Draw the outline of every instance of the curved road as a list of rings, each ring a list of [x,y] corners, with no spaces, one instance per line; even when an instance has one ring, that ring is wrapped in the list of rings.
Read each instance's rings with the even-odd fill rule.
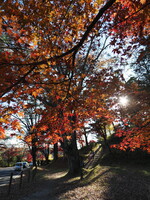
[[[20,171],[16,171],[15,172],[14,167],[7,167],[3,168],[0,168],[0,186],[6,185],[9,184],[10,176],[13,171],[13,178],[17,178],[21,176],[19,176],[21,172]]]

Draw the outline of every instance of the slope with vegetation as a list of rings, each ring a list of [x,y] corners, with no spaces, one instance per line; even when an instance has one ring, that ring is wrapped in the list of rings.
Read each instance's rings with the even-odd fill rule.
[[[113,156],[108,153],[103,153],[103,157],[99,154],[99,160],[95,163],[95,167],[90,168],[84,172],[83,179],[79,176],[73,178],[67,175],[67,160],[61,158],[56,161],[51,163],[47,166],[38,168],[38,173],[34,185],[27,186],[18,192],[12,191],[11,195],[6,198],[16,200],[18,199],[23,200],[45,199],[60,200],[84,200],[82,199],[93,200],[100,199],[104,200],[109,199],[114,200],[127,199],[131,200],[135,199],[140,200],[149,200],[150,194],[150,170],[149,157],[147,153],[144,158],[142,153],[143,160],[139,153],[132,155],[126,155],[126,160],[124,152],[113,152]],[[83,156],[83,152],[86,160],[86,155],[90,155],[91,150],[94,151],[96,146],[92,148],[83,149],[82,154]],[[133,160],[134,156],[136,158]]]

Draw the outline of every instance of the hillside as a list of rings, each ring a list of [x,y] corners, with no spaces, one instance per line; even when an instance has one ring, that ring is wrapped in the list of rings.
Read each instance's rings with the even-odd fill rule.
[[[37,175],[36,180],[33,184],[26,186],[20,191],[12,191],[11,195],[1,199],[4,200],[64,200],[127,200],[150,200],[150,164],[148,159],[138,160],[134,162],[128,158],[128,163],[126,158],[119,159],[119,157],[112,158],[111,154],[102,154],[100,148],[94,147],[97,153],[93,158],[94,167],[84,168],[84,177],[81,181],[80,176],[73,178],[67,177],[67,161],[61,158],[55,162],[51,163],[47,166],[43,167],[39,167]],[[90,151],[84,150],[85,159],[87,159],[86,154],[90,155]],[[98,153],[101,156],[98,160]],[[96,161],[95,163],[94,158]]]

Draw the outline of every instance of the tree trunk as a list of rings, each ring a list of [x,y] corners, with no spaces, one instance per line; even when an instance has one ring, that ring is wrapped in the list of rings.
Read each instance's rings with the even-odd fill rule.
[[[31,153],[33,162],[33,166],[36,166],[36,149],[37,151],[35,143],[35,139],[33,139],[32,142],[32,146]]]
[[[44,155],[46,162],[47,165],[49,162],[49,156],[50,152],[49,145],[48,143],[47,148],[46,147],[42,149],[39,149],[40,152]]]
[[[68,159],[68,173],[70,176],[74,176],[79,175],[81,171],[80,160],[79,156],[79,152],[77,148],[76,136],[76,132],[75,130],[72,134],[72,139],[70,140],[64,140],[63,144],[61,141],[62,147],[63,148],[66,155]]]
[[[53,150],[54,154],[54,160],[57,160],[58,158],[58,143],[55,143],[54,146],[54,152]]]
[[[45,157],[47,165],[49,162],[49,152],[50,154],[49,148],[49,144],[48,147],[47,146]]]
[[[69,169],[68,173],[70,176],[74,176],[79,175],[81,170],[80,169],[80,164],[79,155],[78,151],[74,151],[73,148],[69,148],[70,150],[67,155],[68,159],[68,165]]]
[[[112,153],[111,149],[106,137],[108,136],[104,135],[103,139],[104,138],[105,147],[106,145],[107,149],[108,147],[109,153]]]
[[[88,141],[87,136],[85,131],[84,134],[85,138],[86,146],[88,146]]]

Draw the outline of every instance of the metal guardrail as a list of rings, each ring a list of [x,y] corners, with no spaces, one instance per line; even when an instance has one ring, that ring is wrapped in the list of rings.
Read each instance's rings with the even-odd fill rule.
[[[19,189],[23,188],[22,187],[24,177],[26,177],[26,179],[28,183],[34,180],[37,170],[37,167],[36,167],[31,170],[29,169],[25,171],[21,171],[19,179]],[[11,173],[9,183],[8,194],[10,194],[11,190],[12,183],[13,177],[13,173]]]

